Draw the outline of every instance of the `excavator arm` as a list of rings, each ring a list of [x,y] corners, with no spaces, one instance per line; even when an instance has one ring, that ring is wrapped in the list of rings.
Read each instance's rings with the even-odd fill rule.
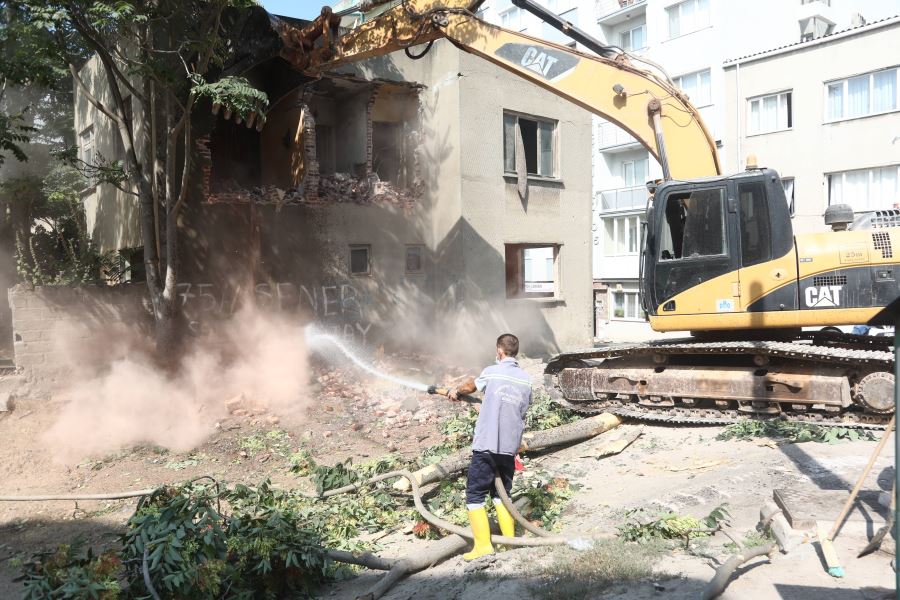
[[[282,56],[300,70],[313,74],[322,73],[339,65],[411,49],[444,38],[463,50],[481,57],[625,129],[661,163],[666,179],[688,179],[721,174],[715,143],[704,125],[697,109],[691,105],[686,96],[662,76],[637,66],[623,53],[611,59],[586,53],[486,23],[473,14],[483,0],[405,0],[371,20],[338,36],[339,16],[326,7],[312,25],[301,29],[282,23],[280,32],[283,42]],[[363,9],[391,3],[384,0],[369,0]]]

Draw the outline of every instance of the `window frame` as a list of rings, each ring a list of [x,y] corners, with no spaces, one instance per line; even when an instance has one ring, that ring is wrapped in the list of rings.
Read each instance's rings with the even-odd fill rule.
[[[82,129],[78,136],[78,157],[85,167],[90,167],[94,165],[97,154],[96,139],[96,130],[93,123]],[[90,177],[85,177],[85,185],[81,192],[89,192],[95,190],[98,184],[94,178]],[[86,145],[84,141],[87,134],[90,143]],[[86,151],[86,148],[90,148],[90,157]]]
[[[900,64],[839,78],[823,81],[823,123],[827,124],[887,114],[900,111]],[[894,86],[895,94],[893,108],[879,111],[874,111],[875,96],[874,91],[874,80],[876,74],[894,70],[895,80]],[[849,81],[864,76],[868,78],[869,111],[860,115],[848,116],[848,109]],[[840,83],[842,87],[841,98],[841,116],[835,117],[830,116],[829,95],[829,88]]]
[[[372,244],[348,244],[348,272],[351,277],[362,277],[371,276],[373,271],[372,264]],[[354,250],[366,250],[366,272],[353,272],[353,260],[352,258]]]
[[[711,4],[709,0],[684,0],[665,7],[668,39],[670,40],[702,30],[709,27],[712,23],[711,12]],[[687,31],[682,27],[683,19],[682,13],[684,5],[692,4],[694,8],[694,12],[692,28]],[[672,29],[672,19],[671,15],[673,10],[678,10],[678,32],[673,34]],[[705,12],[706,16],[705,21],[701,25],[697,25],[698,21],[697,16],[699,13],[698,9],[702,3],[706,8]]]
[[[834,202],[832,199],[832,178],[838,175],[841,175],[841,187],[843,196],[843,190],[846,186],[847,174],[865,172],[867,176],[867,193],[871,191],[875,171],[880,171],[886,169],[892,169],[896,170],[896,183],[898,190],[900,190],[900,163],[885,165],[825,173],[826,183],[826,207],[835,204],[849,204],[853,209],[854,213],[862,213],[877,210],[885,210],[892,207],[858,207],[854,204],[842,198],[840,202]],[[866,197],[871,197],[870,193]]]
[[[404,270],[405,274],[421,274],[425,273],[425,244],[406,244],[404,252]],[[411,270],[409,267],[409,262],[410,250],[419,250],[419,269],[415,270]]]
[[[523,12],[518,6],[512,6],[510,7],[498,12],[499,25],[503,28],[513,31],[521,32],[527,29],[527,25],[523,27]],[[514,26],[504,22],[504,17],[514,14],[516,15],[516,22]]]
[[[560,147],[559,120],[546,117],[539,117],[532,115],[504,109],[501,132],[503,148],[503,172],[505,176],[516,176],[515,165],[515,157],[516,145],[514,139],[512,144],[513,152],[512,162],[513,170],[507,170],[507,157],[505,152],[507,147],[506,132],[506,116],[515,117],[515,126],[522,119],[534,122],[537,130],[536,149],[537,155],[535,159],[539,170],[541,165],[540,155],[542,134],[541,123],[549,124],[552,128],[551,151],[551,161],[552,175],[525,172],[527,177],[542,180],[560,181],[561,177],[560,173],[561,169],[559,153]]]
[[[640,290],[636,287],[630,285],[626,286],[621,284],[611,284],[608,289],[609,298],[608,303],[609,308],[608,317],[609,321],[632,322],[646,322],[643,311],[640,299]],[[616,316],[616,294],[623,294],[624,298],[622,316]],[[628,306],[632,304],[628,299],[633,296],[633,304],[636,310],[634,316],[628,316]],[[622,290],[617,288],[621,286]]]
[[[795,216],[795,197],[796,177],[792,176],[785,177],[780,177],[781,184],[785,192],[785,198],[789,209],[789,213],[792,218]],[[784,182],[791,182],[791,195],[789,199],[787,196],[787,190]]]
[[[506,300],[517,300],[555,302],[562,301],[561,266],[562,243],[544,242],[530,242],[526,243],[504,243],[504,272],[506,280]],[[553,248],[553,293],[539,292],[525,292],[525,263],[524,250],[534,248]],[[515,285],[515,292],[511,294],[509,260],[511,253],[515,253],[515,259],[518,263],[517,278]]]
[[[792,89],[788,89],[782,91],[750,97],[746,99],[746,120],[747,128],[746,137],[784,131],[789,131],[793,129],[793,98]],[[762,110],[766,99],[775,97],[776,107],[776,127],[773,129],[763,129],[761,126],[763,119],[763,114]],[[778,124],[779,118],[780,103],[779,101],[782,96],[787,96],[787,113],[784,128]],[[751,129],[752,121],[752,107],[754,103],[759,103],[760,109],[760,129],[756,130]]]
[[[640,252],[640,214],[629,214],[625,215],[613,215],[601,217],[602,225],[601,235],[603,236],[603,244],[601,247],[601,256],[612,258],[619,257],[638,256]],[[630,220],[635,220],[635,244],[636,250],[633,252],[629,250],[631,240],[629,225]],[[618,253],[619,241],[619,235],[620,229],[625,234],[622,246],[625,251]],[[613,225],[613,237],[609,238],[606,227],[606,221],[611,221]]]
[[[672,80],[678,89],[688,95],[692,105],[697,108],[703,108],[713,105],[713,92],[712,69],[709,67],[695,71],[689,72],[673,77]],[[701,74],[706,73],[709,75],[709,97],[705,102],[697,98],[690,97],[684,89],[681,82],[688,77],[696,77],[698,85],[696,89],[700,89],[699,83]]]
[[[621,48],[627,52],[635,52],[643,50],[647,48],[647,36],[646,34],[647,26],[646,22],[640,25],[624,30],[619,33]],[[633,32],[639,29],[643,30],[643,45],[638,48],[633,47]],[[624,42],[624,37],[627,33],[628,37],[629,43],[627,46],[631,46],[629,49]]]
[[[703,254],[695,256],[692,255],[668,258],[662,258],[662,252],[668,249],[663,247],[662,236],[668,224],[665,218],[665,206],[662,210],[659,231],[660,240],[657,245],[656,258],[660,263],[671,264],[728,258],[729,254],[730,234],[729,230],[728,205],[728,188],[722,185],[712,185],[708,187],[691,189],[690,195],[697,192],[719,191],[722,239],[722,251],[715,254]],[[666,198],[667,203],[673,195],[684,192],[675,192]],[[682,253],[684,248],[684,231],[682,231]]]

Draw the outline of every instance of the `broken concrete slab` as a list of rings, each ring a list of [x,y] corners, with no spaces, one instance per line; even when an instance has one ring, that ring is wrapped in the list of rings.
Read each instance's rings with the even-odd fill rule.
[[[811,487],[794,488],[774,490],[773,497],[776,503],[782,510],[787,521],[792,528],[798,531],[814,530],[817,522],[830,526],[840,513],[843,506],[849,496],[849,490],[827,490]],[[841,530],[867,536],[873,527],[877,529],[884,521],[887,512],[878,502],[879,490],[869,490],[860,492]]]

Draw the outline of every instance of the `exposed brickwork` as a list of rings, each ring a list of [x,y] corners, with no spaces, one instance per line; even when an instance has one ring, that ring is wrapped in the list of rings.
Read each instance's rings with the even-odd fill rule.
[[[374,137],[373,114],[374,108],[380,88],[380,85],[374,85],[371,92],[369,99],[366,106],[366,176],[373,174],[373,151]]]
[[[34,390],[50,392],[70,380],[74,369],[98,355],[109,352],[109,341],[115,333],[128,329],[149,331],[152,317],[145,307],[146,288],[144,284],[124,284],[119,286],[39,287],[32,289],[19,285],[9,290],[8,296],[12,314],[15,365],[20,368]]]
[[[317,159],[317,148],[316,125],[315,120],[310,109],[309,105],[304,102],[302,113],[303,117],[302,138],[303,148],[305,160],[305,172],[303,182],[303,187],[304,195],[308,202],[318,200],[319,194],[318,190],[320,179],[319,163]]]

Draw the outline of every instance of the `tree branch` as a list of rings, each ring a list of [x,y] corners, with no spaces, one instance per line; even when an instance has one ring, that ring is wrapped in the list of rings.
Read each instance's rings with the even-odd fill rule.
[[[124,119],[115,114],[109,109],[98,99],[92,94],[80,76],[74,65],[70,61],[69,65],[69,69],[75,81],[82,93],[88,101],[91,104],[110,119],[119,124],[124,124]]]

